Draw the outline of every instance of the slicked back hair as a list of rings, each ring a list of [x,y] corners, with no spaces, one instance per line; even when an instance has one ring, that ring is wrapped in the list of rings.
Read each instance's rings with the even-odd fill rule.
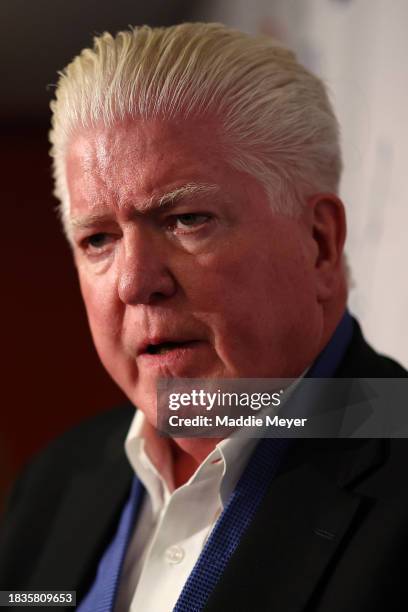
[[[53,115],[50,136],[56,195],[60,201],[62,218],[66,230],[69,214],[69,198],[65,174],[65,159],[67,146],[75,129],[92,126],[101,122],[108,126],[129,118],[139,120],[160,119],[164,121],[211,118],[216,120],[218,141],[221,145],[226,162],[238,170],[248,172],[264,186],[275,211],[295,216],[309,194],[320,192],[337,193],[342,166],[337,123],[324,84],[296,61],[296,55],[268,36],[253,36],[214,23],[188,23],[165,28],[136,27],[113,36],[107,32],[95,38],[93,48],[85,49],[61,72],[51,107]]]

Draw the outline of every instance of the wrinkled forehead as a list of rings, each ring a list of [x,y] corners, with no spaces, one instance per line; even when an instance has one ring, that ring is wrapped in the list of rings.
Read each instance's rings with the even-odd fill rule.
[[[189,184],[208,185],[217,185],[220,191],[233,198],[247,191],[255,181],[248,175],[238,172],[226,161],[214,125],[197,122],[169,123],[155,121],[127,121],[108,127],[102,125],[75,131],[67,148],[66,169],[71,211],[80,208],[92,209],[106,203],[122,207],[130,203],[140,205],[152,198]]]
[[[156,161],[166,160],[175,164],[180,156],[189,157],[202,157],[210,164],[212,159],[216,164],[222,157],[221,139],[220,139],[215,121],[184,121],[138,120],[129,120],[116,122],[111,126],[106,126],[102,123],[89,127],[76,129],[71,136],[67,148],[67,160],[74,157],[82,162],[85,169],[97,163],[99,169],[104,171],[112,167],[112,163],[116,163],[119,157],[123,157],[129,161],[133,160],[138,161],[149,159],[153,157]]]

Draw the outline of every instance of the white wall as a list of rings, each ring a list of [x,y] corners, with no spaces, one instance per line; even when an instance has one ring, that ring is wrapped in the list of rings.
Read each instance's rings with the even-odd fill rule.
[[[200,12],[200,19],[219,21],[253,33],[261,31],[278,36],[296,51],[301,61],[322,77],[328,86],[342,129],[343,152],[345,169],[341,189],[341,195],[347,207],[349,229],[347,248],[355,285],[350,294],[350,308],[360,319],[367,337],[376,348],[397,358],[407,367],[408,363],[408,209],[405,203],[407,191],[405,181],[408,171],[408,0],[206,0]]]

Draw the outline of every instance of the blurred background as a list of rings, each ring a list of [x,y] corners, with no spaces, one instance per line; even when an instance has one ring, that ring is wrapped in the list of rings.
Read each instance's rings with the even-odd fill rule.
[[[408,366],[408,288],[407,284],[408,222],[405,182],[408,158],[408,123],[405,118],[408,106],[408,2],[404,0],[203,0],[142,1],[50,0],[2,0],[0,7],[1,94],[0,99],[0,155],[3,232],[2,298],[4,310],[1,425],[0,430],[0,507],[11,482],[29,458],[55,436],[84,418],[125,400],[99,364],[90,339],[69,250],[61,234],[55,212],[48,152],[49,104],[58,73],[83,47],[91,45],[92,37],[106,30],[114,32],[132,24],[167,25],[184,21],[219,21],[252,33],[261,32],[278,38],[296,50],[301,61],[325,80],[341,125],[345,171],[340,192],[348,212],[349,233],[347,247],[354,285],[350,297],[350,309],[360,318],[365,334],[374,347],[397,358],[403,365]]]

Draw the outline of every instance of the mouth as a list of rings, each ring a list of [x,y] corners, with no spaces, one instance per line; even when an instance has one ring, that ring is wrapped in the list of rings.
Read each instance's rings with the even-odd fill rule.
[[[181,338],[156,337],[147,338],[145,343],[141,345],[137,358],[139,371],[142,376],[150,377],[159,375],[185,377],[190,378],[199,376],[208,357],[207,343],[199,339],[189,340]]]
[[[178,341],[167,341],[163,342],[148,344],[143,352],[144,354],[151,355],[164,355],[169,353],[173,351],[179,350],[184,348],[188,348],[197,344],[197,341],[184,341],[186,342]]]

